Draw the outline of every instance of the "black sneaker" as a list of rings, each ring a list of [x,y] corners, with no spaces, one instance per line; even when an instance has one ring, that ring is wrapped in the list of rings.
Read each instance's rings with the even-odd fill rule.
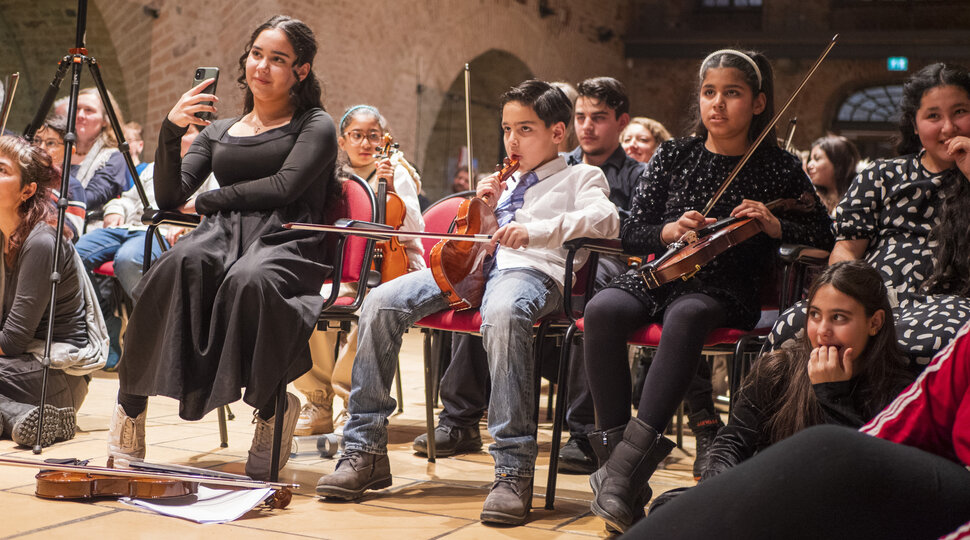
[[[596,459],[592,448],[586,436],[571,436],[567,443],[559,451],[558,472],[580,474],[592,474],[596,469]]]
[[[470,427],[455,427],[439,424],[434,430],[436,457],[446,457],[458,454],[479,452],[483,446],[478,426]],[[427,456],[428,450],[427,433],[417,436],[413,443],[413,449],[417,454]]]
[[[724,426],[719,414],[704,410],[688,415],[688,423],[694,435],[696,443],[695,458],[693,466],[693,474],[695,481],[699,481],[706,470],[708,465],[710,452],[720,428]]]

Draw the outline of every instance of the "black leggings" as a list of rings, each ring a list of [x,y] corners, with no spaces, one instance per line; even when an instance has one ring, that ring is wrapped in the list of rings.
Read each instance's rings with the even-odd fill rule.
[[[709,333],[725,323],[727,316],[725,310],[720,302],[704,294],[693,293],[679,297],[668,306],[663,315],[663,333],[645,381],[637,414],[638,418],[658,431],[663,431],[687,392],[693,378],[697,374],[704,342]],[[596,294],[587,307],[585,313],[585,350],[587,375],[593,399],[598,429],[609,429],[627,424],[630,418],[631,384],[626,345],[628,337],[638,328],[650,322],[650,317],[645,306],[632,294],[618,288],[607,288]]]
[[[687,491],[653,512],[628,533],[629,538],[666,538],[689,539],[730,538],[746,539],[769,538],[806,539],[842,538],[863,539],[936,539],[970,521],[970,472],[964,466],[916,448],[893,443],[838,426],[816,426],[770,447],[753,458]]]

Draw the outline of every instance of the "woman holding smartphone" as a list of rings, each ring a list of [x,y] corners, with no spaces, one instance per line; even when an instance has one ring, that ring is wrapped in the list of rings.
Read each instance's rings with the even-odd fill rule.
[[[109,454],[122,462],[144,458],[147,395],[164,395],[180,400],[180,417],[194,421],[214,409],[242,398],[256,409],[256,429],[245,472],[251,477],[269,478],[276,394],[280,384],[292,381],[311,367],[308,342],[324,300],[318,292],[332,269],[325,259],[325,242],[315,233],[286,230],[281,225],[291,221],[325,222],[328,209],[340,196],[334,169],[337,147],[333,121],[321,105],[321,88],[311,68],[317,48],[313,32],[301,21],[277,15],[256,29],[239,61],[241,76],[237,79],[245,91],[243,116],[210,122],[196,117],[197,112],[216,112],[218,97],[202,92],[213,81],[207,80],[185,93],[172,109],[161,127],[155,167],[156,198],[160,208],[199,212],[203,217],[200,226],[160,258],[134,290],[135,301],[121,363],[119,400],[110,424]],[[299,399],[288,393],[282,444],[288,450],[299,411]],[[185,156],[179,157],[179,139],[190,124],[206,126]],[[183,204],[212,171],[221,188],[201,194],[192,206]],[[283,451],[280,466],[284,465],[290,452]]]

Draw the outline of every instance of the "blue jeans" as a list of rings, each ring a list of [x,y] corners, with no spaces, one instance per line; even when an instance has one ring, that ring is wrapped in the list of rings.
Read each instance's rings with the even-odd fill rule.
[[[540,272],[525,268],[495,270],[487,281],[483,299],[481,330],[488,359],[492,384],[487,427],[495,442],[489,448],[495,462],[495,473],[531,478],[538,449],[535,437],[536,425],[533,412],[535,406],[533,344],[533,326],[539,318],[554,311],[561,304],[562,296],[556,281]],[[395,411],[395,401],[390,395],[390,388],[404,332],[419,319],[449,307],[430,270],[426,269],[405,275],[375,289],[365,298],[359,318],[358,349],[352,372],[352,387],[348,406],[350,417],[344,429],[346,449],[379,454],[386,453],[388,417]]]
[[[131,230],[124,228],[106,228],[95,230],[82,236],[75,247],[87,269],[92,271],[106,262],[114,260],[114,272],[126,293],[130,296],[131,292],[142,276],[146,230]],[[162,252],[157,242],[153,242],[152,259],[156,259]]]

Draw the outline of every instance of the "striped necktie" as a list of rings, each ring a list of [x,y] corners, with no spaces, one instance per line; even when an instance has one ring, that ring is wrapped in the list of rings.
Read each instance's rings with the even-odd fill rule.
[[[522,207],[524,203],[524,197],[526,190],[538,182],[538,178],[534,171],[531,171],[521,176],[517,184],[511,193],[510,196],[501,202],[496,209],[495,212],[499,227],[506,225],[514,220],[516,211]]]

